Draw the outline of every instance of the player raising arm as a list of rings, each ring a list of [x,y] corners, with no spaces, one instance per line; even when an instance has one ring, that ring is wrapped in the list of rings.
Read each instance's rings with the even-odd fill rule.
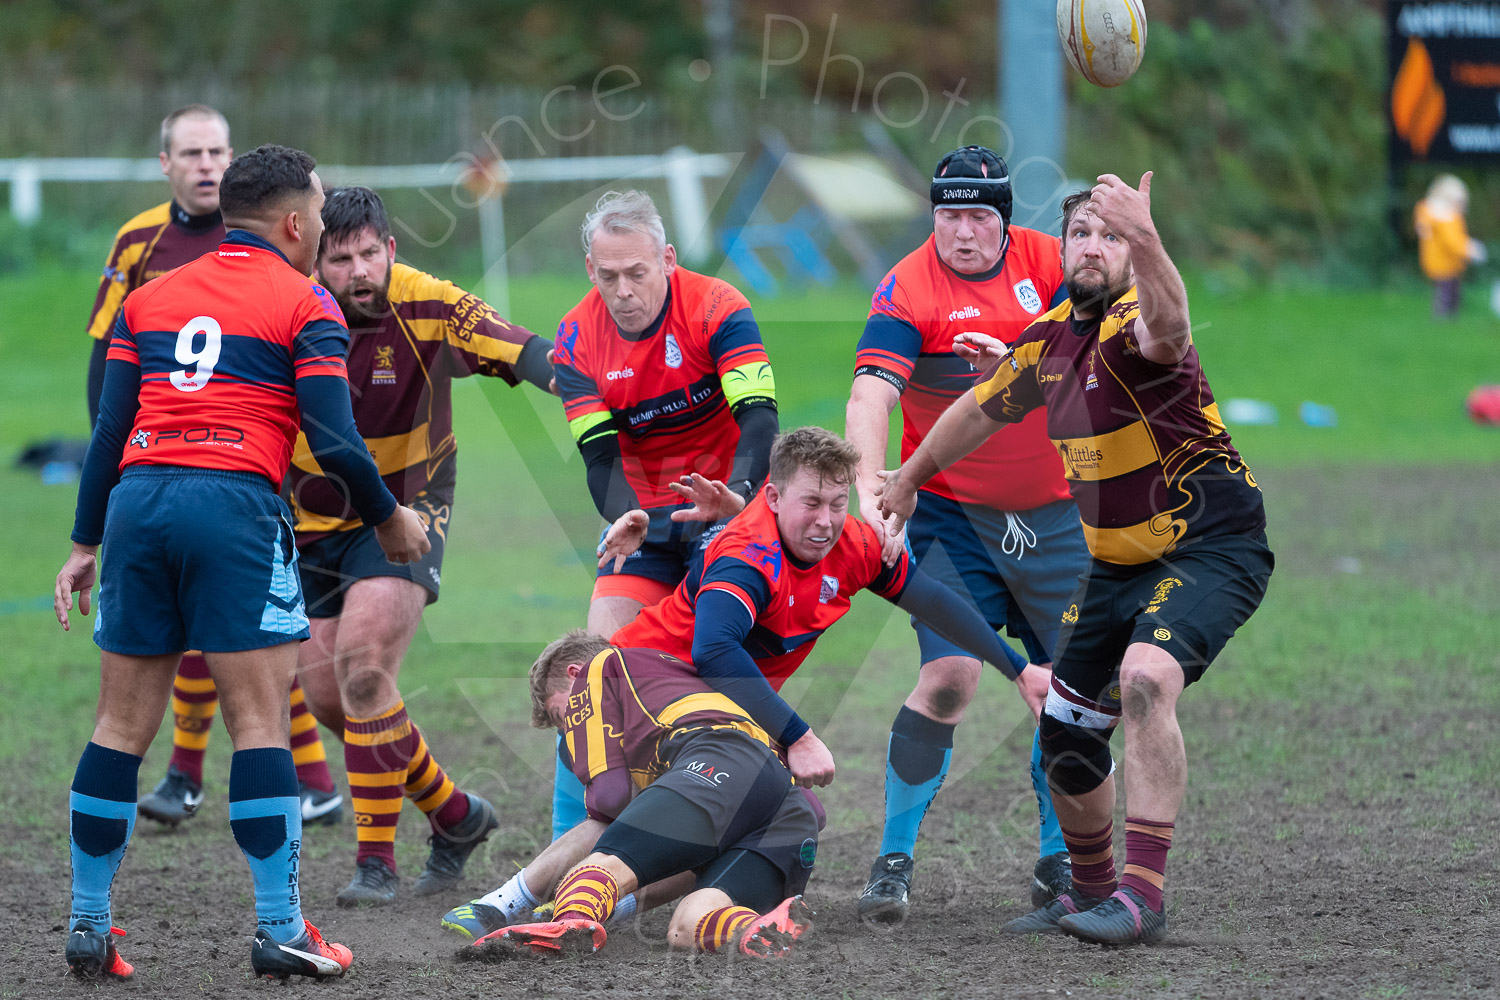
[[[321,234],[322,189],[311,156],[282,146],[263,146],[234,161],[223,175],[220,201],[229,232],[219,248],[128,296],[110,342],[100,413],[80,483],[72,552],[56,579],[55,612],[65,630],[75,591],[86,614],[101,540],[108,543],[93,636],[102,650],[100,693],[94,733],[79,762],[71,792],[72,905],[65,957],[79,977],[132,973],[111,942],[111,887],[135,822],[137,776],[142,756],[161,720],[183,649],[202,649],[222,699],[234,747],[229,790],[231,828],[251,867],[257,921],[250,961],[256,975],[341,976],[352,960],[348,948],[327,944],[302,916],[297,888],[302,821],[285,704],[300,641],[308,636],[288,509],[278,494],[300,423],[305,425],[330,470],[347,481],[361,517],[374,526],[386,558],[402,563],[420,558],[429,548],[419,517],[386,490],[353,425],[344,361],[348,332],[333,299],[310,279]]]
[[[1116,945],[1153,941],[1166,934],[1163,888],[1167,855],[1186,782],[1187,760],[1175,706],[1184,688],[1199,679],[1226,642],[1259,606],[1273,568],[1260,490],[1225,429],[1192,343],[1186,293],[1151,221],[1149,172],[1135,189],[1112,174],[1063,202],[1062,263],[1072,301],[1042,316],[1000,359],[989,377],[954,403],[901,468],[884,474],[879,503],[894,531],[913,513],[919,486],[999,428],[1045,405],[1049,436],[1062,454],[1092,555],[1091,566],[1067,610],[1040,729],[1043,761],[1072,863],[1072,888],[1005,927],[1011,933],[1062,931],[1084,940]],[[1126,865],[1116,880],[1112,844],[1115,781],[1109,739],[1120,722],[1125,730]]]

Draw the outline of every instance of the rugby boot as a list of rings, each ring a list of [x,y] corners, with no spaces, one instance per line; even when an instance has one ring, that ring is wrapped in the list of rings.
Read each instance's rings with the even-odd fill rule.
[[[773,910],[757,918],[744,928],[738,943],[738,951],[745,955],[760,958],[781,958],[789,955],[792,945],[810,928],[814,913],[799,894],[785,900]]]
[[[909,907],[909,896],[914,870],[914,858],[903,853],[894,853],[878,857],[872,866],[868,883],[857,901],[858,916],[863,920],[881,923],[899,923],[905,920]]]
[[[473,942],[506,926],[504,915],[499,908],[475,900],[449,910],[441,919],[440,926],[457,934]]]
[[[342,908],[349,908],[364,904],[379,906],[387,905],[395,901],[400,879],[380,858],[368,857],[358,861],[356,873],[350,884],[338,893],[335,903]]]
[[[589,918],[566,918],[544,923],[519,924],[506,927],[478,939],[472,947],[477,948],[487,945],[495,945],[512,952],[545,956],[568,956],[590,954],[599,950],[607,941],[607,934],[603,926]]]
[[[204,799],[202,786],[185,772],[169,765],[166,775],[150,793],[140,799],[137,806],[138,814],[147,818],[174,828],[182,821],[194,815]]]
[[[1065,851],[1044,856],[1038,859],[1033,869],[1033,881],[1030,893],[1030,902],[1033,909],[1041,909],[1072,886],[1071,873],[1071,859],[1069,853]]]
[[[335,826],[342,822],[343,810],[343,795],[336,790],[326,792],[312,787],[304,783],[299,783],[299,796],[304,827],[311,825]]]
[[[65,951],[65,957],[71,973],[77,978],[90,980],[105,977],[127,980],[133,975],[134,967],[120,956],[112,940],[114,936],[125,937],[125,931],[112,927],[107,935],[87,924],[80,923],[70,932]]]
[[[1037,933],[1055,933],[1060,930],[1059,922],[1063,917],[1087,911],[1100,904],[1103,900],[1083,894],[1070,887],[1047,903],[1031,912],[1008,922],[1002,926],[1001,933],[1019,935]]]
[[[346,946],[334,943],[325,943],[316,927],[304,919],[304,932],[296,940],[284,944],[277,942],[261,929],[257,930],[251,949],[251,964],[254,975],[283,980],[293,975],[322,979],[341,977],[352,963],[352,953]]]
[[[1116,946],[1150,943],[1160,940],[1167,933],[1167,921],[1164,910],[1152,910],[1132,887],[1123,887],[1114,892],[1109,898],[1087,912],[1068,915],[1059,920],[1059,927],[1064,933],[1087,942]]]
[[[493,806],[485,799],[470,793],[464,793],[469,800],[469,811],[465,818],[449,830],[434,833],[428,838],[431,848],[424,870],[414,883],[413,895],[426,896],[452,890],[460,882],[468,856],[500,825]]]

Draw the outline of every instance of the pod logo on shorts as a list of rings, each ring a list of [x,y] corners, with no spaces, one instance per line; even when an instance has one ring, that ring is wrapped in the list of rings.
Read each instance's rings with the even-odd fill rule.
[[[802,844],[799,853],[799,861],[804,869],[811,869],[815,866],[817,848],[816,841],[812,838],[806,838]]]
[[[1071,604],[1069,608],[1062,614],[1061,621],[1065,624],[1073,624],[1077,622],[1079,618],[1079,610],[1077,604]]]
[[[1155,639],[1159,641],[1167,641],[1171,639],[1171,633],[1168,629],[1162,628],[1157,628],[1153,634]]]
[[[730,776],[728,772],[712,764],[701,761],[693,761],[685,764],[683,769],[688,775],[697,779],[709,787],[716,787],[728,780]]]
[[[137,446],[142,449],[148,448],[150,444],[150,439],[152,432],[145,430],[139,430],[129,439],[129,444]]]
[[[1159,611],[1162,605],[1167,602],[1170,592],[1175,587],[1182,586],[1182,580],[1175,578],[1167,578],[1158,582],[1148,605],[1145,609],[1145,613],[1155,613]]]

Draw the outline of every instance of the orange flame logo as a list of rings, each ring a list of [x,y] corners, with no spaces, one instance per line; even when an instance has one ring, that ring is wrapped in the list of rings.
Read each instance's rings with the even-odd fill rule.
[[[1394,80],[1391,96],[1392,119],[1397,135],[1404,139],[1417,156],[1425,158],[1444,120],[1446,109],[1445,96],[1437,80],[1429,52],[1419,39],[1412,38]]]

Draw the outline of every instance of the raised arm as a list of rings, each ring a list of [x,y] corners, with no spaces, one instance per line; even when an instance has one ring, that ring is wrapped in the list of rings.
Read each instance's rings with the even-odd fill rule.
[[[1141,310],[1135,325],[1135,334],[1142,356],[1157,364],[1174,365],[1182,360],[1191,344],[1191,326],[1186,289],[1179,273],[1164,248],[1150,214],[1151,171],[1142,176],[1139,188],[1133,188],[1114,174],[1101,175],[1091,194],[1090,208],[1109,229],[1127,241]]]

